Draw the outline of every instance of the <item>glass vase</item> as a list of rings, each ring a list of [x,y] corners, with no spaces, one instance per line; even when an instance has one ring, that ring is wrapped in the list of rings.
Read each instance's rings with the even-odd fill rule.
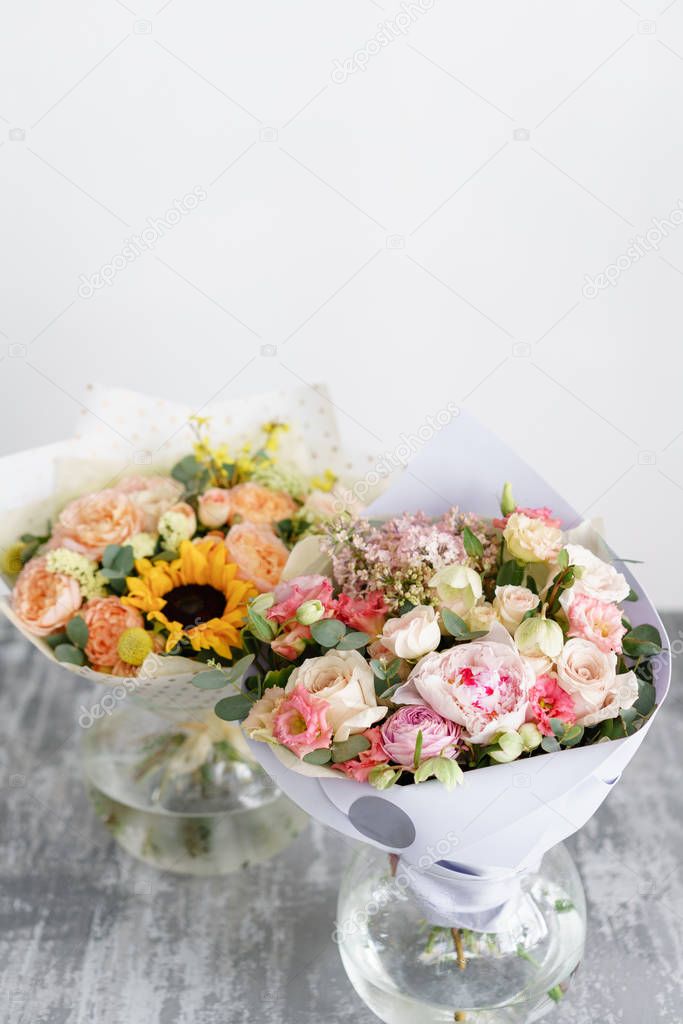
[[[102,701],[107,713],[90,718],[83,734],[82,753],[86,786],[97,815],[126,852],[160,869],[202,876],[225,874],[275,856],[297,836],[307,822],[307,816],[284,796],[250,755],[238,727],[219,720],[210,710],[178,713],[176,709],[143,706],[129,697],[113,707]]]
[[[345,969],[357,993],[385,1024],[452,1024],[459,1021],[475,1024],[529,1024],[547,1015],[563,998],[583,954],[586,926],[585,898],[579,875],[566,848],[561,844],[546,854],[537,870],[511,877],[507,893],[505,879],[497,879],[498,897],[503,891],[503,911],[494,913],[485,931],[462,926],[462,921],[477,916],[452,910],[447,869],[439,865],[417,869],[368,846],[357,853],[347,870],[340,889],[336,936]],[[482,883],[459,872],[455,902],[468,895],[467,888]],[[435,912],[434,893],[444,896],[440,911]]]

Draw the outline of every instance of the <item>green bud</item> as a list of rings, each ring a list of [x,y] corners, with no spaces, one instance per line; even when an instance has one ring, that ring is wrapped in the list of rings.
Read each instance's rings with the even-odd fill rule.
[[[564,645],[564,637],[561,626],[553,620],[547,619],[540,616],[534,616],[523,621],[518,627],[514,635],[515,642],[520,653],[531,657],[541,655],[554,659],[558,657]]]
[[[525,723],[519,728],[518,733],[522,741],[525,752],[529,752],[537,748],[540,744],[542,740],[542,735],[539,729],[534,723]]]
[[[274,603],[274,595],[271,593],[265,593],[259,595],[250,602],[249,606],[249,610],[255,614],[263,616]]]
[[[296,620],[303,625],[310,625],[322,619],[325,613],[325,609],[321,601],[316,599],[306,601],[297,609],[296,616]]]
[[[517,506],[512,491],[512,484],[507,480],[504,485],[500,503],[501,512],[503,516],[507,516],[514,512]]]
[[[493,749],[489,751],[490,757],[498,763],[508,763],[518,758],[524,750],[522,738],[517,732],[504,732],[499,735],[496,741],[498,749]]]

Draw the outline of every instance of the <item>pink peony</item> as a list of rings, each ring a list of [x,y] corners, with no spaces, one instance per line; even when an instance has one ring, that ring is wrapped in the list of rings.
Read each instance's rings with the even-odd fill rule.
[[[379,591],[372,591],[363,597],[355,598],[342,594],[337,601],[337,617],[351,629],[365,632],[371,636],[376,636],[382,632],[389,610],[385,602],[383,594]]]
[[[289,749],[300,759],[314,750],[322,748],[329,748],[332,738],[332,728],[327,722],[326,715],[328,702],[312,694],[302,686],[296,686],[279,703],[273,719],[273,736],[281,744]]]
[[[627,630],[622,623],[621,613],[616,604],[604,602],[590,597],[584,594],[576,594],[567,610],[569,622],[569,637],[579,637],[592,642],[602,651],[620,653],[622,648],[621,641]]]
[[[529,708],[527,719],[536,723],[540,731],[545,735],[554,735],[549,719],[556,718],[571,724],[575,721],[574,703],[572,697],[562,689],[556,678],[548,674],[544,674],[537,677],[536,682],[529,695]]]
[[[118,493],[127,495],[130,499],[141,511],[143,515],[143,522],[140,530],[147,532],[156,533],[158,521],[161,515],[179,500],[183,492],[183,485],[171,477],[159,476],[132,476],[121,481],[114,489]]]
[[[327,577],[320,575],[303,575],[281,583],[274,589],[274,603],[268,611],[267,617],[280,623],[284,623],[293,620],[299,607],[305,602],[313,600],[319,600],[324,607],[327,615],[333,615],[336,609],[333,597],[333,589],[331,581]]]
[[[305,649],[307,641],[311,639],[311,631],[309,626],[296,623],[291,630],[280,635],[271,641],[270,646],[274,653],[292,662],[301,655]]]
[[[82,602],[81,590],[77,581],[71,577],[64,574],[50,572],[46,567],[46,558],[38,557],[30,560],[22,570],[18,577],[12,593],[12,607],[16,615],[31,633],[38,636],[47,636],[63,628],[79,609]]]
[[[223,488],[210,488],[198,497],[198,519],[205,526],[212,528],[220,527],[226,524],[230,513],[231,503],[230,490]]]
[[[407,705],[402,707],[385,722],[381,728],[383,746],[392,761],[407,767],[413,767],[418,733],[422,732],[422,746],[419,761],[441,756],[456,759],[461,733],[460,726],[438,714],[429,707],[422,705]]]
[[[532,519],[538,519],[543,521],[545,525],[559,529],[561,526],[561,520],[553,517],[552,510],[548,507],[543,507],[533,508],[517,507],[514,511]],[[509,515],[492,521],[494,526],[500,529],[504,529],[512,513]]]
[[[377,726],[366,730],[361,734],[370,741],[371,746],[359,754],[356,758],[332,765],[333,767],[340,770],[348,777],[359,782],[367,782],[368,777],[373,768],[388,763],[389,757],[383,745],[381,731]]]
[[[461,726],[463,739],[476,744],[488,744],[499,731],[516,731],[526,718],[529,691],[535,680],[533,669],[520,655],[507,631],[498,623],[494,623],[489,634],[484,638],[426,655],[414,668],[406,683],[397,690],[393,699],[396,704],[426,705],[445,718]]]
[[[116,595],[102,598],[93,598],[86,603],[81,613],[88,628],[88,639],[85,649],[86,656],[95,669],[111,669],[119,663],[117,647],[122,633],[129,628],[144,628],[144,618],[138,610],[124,605]]]
[[[107,545],[123,545],[143,529],[145,522],[143,511],[132,498],[116,489],[108,489],[81,497],[68,504],[59,515],[50,543],[50,548],[65,547],[94,560],[100,560]]]

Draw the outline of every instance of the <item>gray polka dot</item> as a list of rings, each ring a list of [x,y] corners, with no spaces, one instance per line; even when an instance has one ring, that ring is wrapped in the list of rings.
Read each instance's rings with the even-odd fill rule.
[[[414,842],[416,834],[415,828],[409,816],[402,810],[390,802],[379,797],[361,797],[351,805],[348,815],[353,826],[363,835],[393,849],[404,849]]]

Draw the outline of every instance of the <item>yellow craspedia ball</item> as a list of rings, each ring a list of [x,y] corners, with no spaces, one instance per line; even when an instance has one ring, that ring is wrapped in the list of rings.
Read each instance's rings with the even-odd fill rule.
[[[125,630],[120,636],[117,647],[118,654],[122,661],[133,666],[140,666],[153,649],[153,643],[151,633],[139,627],[134,627]]]
[[[21,542],[17,542],[10,546],[2,553],[1,560],[1,568],[4,573],[8,575],[17,575],[21,572],[23,565],[21,557],[25,544]]]

